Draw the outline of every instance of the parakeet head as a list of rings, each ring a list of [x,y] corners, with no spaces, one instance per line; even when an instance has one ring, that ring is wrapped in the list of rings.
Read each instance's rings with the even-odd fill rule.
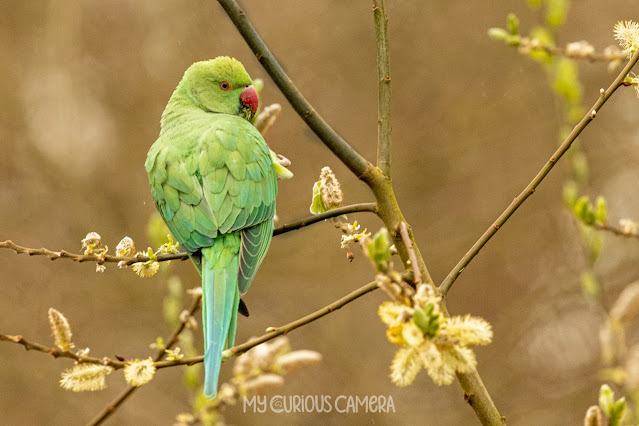
[[[259,102],[257,93],[252,84],[252,80],[241,63],[236,59],[225,56],[206,61],[196,62],[188,68],[180,84],[185,91],[190,101],[197,107],[206,111],[241,116],[250,121],[257,112]]]

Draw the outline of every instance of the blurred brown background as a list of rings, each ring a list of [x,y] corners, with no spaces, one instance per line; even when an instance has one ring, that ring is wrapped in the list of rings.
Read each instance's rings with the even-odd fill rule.
[[[341,181],[348,203],[373,200],[365,186],[357,181],[309,131],[278,92],[216,1],[3,0],[0,4],[0,236],[26,246],[79,251],[80,241],[88,231],[98,231],[112,250],[124,235],[132,236],[139,248],[147,247],[146,222],[154,210],[143,165],[147,150],[158,135],[160,114],[185,69],[194,61],[228,54],[241,60],[252,76],[265,79],[264,102],[280,102],[285,110],[267,138],[271,147],[292,160],[295,179],[281,182],[278,203],[279,224],[307,216],[312,186],[324,164],[332,167]],[[487,37],[487,28],[504,25],[507,12],[516,11],[526,33],[537,19],[524,3],[501,0],[494,2],[388,2],[393,80],[393,177],[399,201],[436,282],[440,282],[463,254],[535,174],[556,147],[562,112],[539,65]],[[587,407],[597,401],[599,360],[598,332],[604,313],[582,297],[578,278],[583,265],[577,234],[561,204],[561,186],[570,170],[568,162],[560,163],[538,190],[476,258],[454,285],[447,304],[451,313],[481,315],[494,325],[494,344],[477,350],[480,372],[499,409],[513,425],[579,424]],[[103,274],[94,273],[94,265],[34,258],[0,250],[0,331],[52,345],[46,313],[53,306],[69,317],[77,346],[90,348],[93,356],[145,357],[152,353],[147,344],[170,332],[161,315],[167,281],[159,275],[146,281],[110,263]],[[243,1],[243,7],[292,79],[325,119],[369,159],[375,156],[377,106],[374,31],[370,1]],[[423,372],[409,388],[396,388],[387,377],[395,348],[387,340],[375,310],[385,295],[378,291],[288,336],[294,348],[314,349],[325,355],[322,365],[287,377],[281,394],[320,395],[392,395],[396,414],[242,414],[241,404],[224,412],[232,424],[328,423],[462,425],[477,422],[456,384],[438,389]],[[239,341],[314,311],[371,280],[372,272],[361,255],[350,265],[339,245],[339,232],[326,222],[276,238],[246,300],[252,315],[239,321]],[[75,394],[58,388],[59,373],[72,363],[3,342],[0,346],[0,424],[81,424],[88,421],[126,386],[119,372],[107,377],[108,388],[103,392]],[[619,90],[579,141],[590,160],[589,194],[608,198],[611,219],[639,216],[636,182],[639,177],[639,101],[632,90]],[[108,425],[171,424],[176,414],[189,410],[190,398],[182,386],[182,370],[174,368],[161,371],[110,419]],[[574,3],[558,42],[589,39],[599,51],[613,42],[612,27],[618,19],[630,19],[626,2],[589,0]],[[639,276],[637,242],[609,238],[597,267],[607,298],[614,298],[623,286]],[[583,63],[580,68],[588,106],[613,79],[604,65]],[[199,276],[188,262],[172,265],[187,288],[198,285]],[[372,231],[381,225],[371,214],[356,217]],[[222,378],[230,376],[230,364],[223,365]]]

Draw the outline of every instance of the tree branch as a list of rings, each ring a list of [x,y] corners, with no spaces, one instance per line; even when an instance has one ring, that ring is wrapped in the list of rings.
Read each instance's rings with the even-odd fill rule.
[[[624,80],[632,68],[639,59],[639,50],[632,57],[607,90],[602,90],[600,96],[590,110],[574,128],[569,135],[524,190],[520,193],[497,219],[484,233],[471,248],[454,267],[442,283],[439,288],[442,294],[446,295],[455,281],[465,268],[488,241],[500,228],[526,199],[531,195],[558,161],[582,132],[595,117],[599,110],[619,87],[624,85]]]
[[[418,285],[422,282],[419,267],[416,267],[417,263],[417,260],[413,245],[409,235],[406,222],[400,222],[400,233],[408,252],[409,257],[411,262],[412,269],[414,274],[414,280],[416,285]]]
[[[10,335],[0,334],[0,341],[4,341],[16,343],[24,346],[25,350],[34,350],[49,354],[55,358],[59,357],[73,359],[80,363],[88,363],[99,364],[112,367],[115,369],[119,369],[125,367],[125,362],[116,360],[114,361],[107,357],[102,358],[98,358],[86,356],[81,356],[69,351],[63,351],[54,347],[48,347],[41,344],[29,341],[25,339],[20,335]]]
[[[311,216],[296,222],[290,224],[286,224],[274,230],[273,236],[275,236],[301,228],[327,219],[341,216],[347,214],[358,212],[368,212],[377,213],[377,207],[375,203],[360,203],[329,210],[325,212]]]
[[[372,282],[365,285],[319,310],[283,326],[270,328],[266,334],[236,346],[225,351],[227,354],[237,356],[258,345],[273,339],[281,335],[284,335],[293,330],[310,323],[339,309],[345,305],[370,292],[376,290],[378,287],[376,282]],[[197,357],[184,358],[177,360],[168,360],[155,363],[157,368],[162,368],[171,367],[177,365],[192,365],[203,361],[203,356],[195,356]]]
[[[385,0],[373,0],[373,11],[376,35],[377,49],[378,89],[378,132],[377,155],[377,166],[386,176],[390,176],[391,170],[391,107],[390,109],[391,95],[390,54],[389,50],[387,32],[387,24],[388,18],[385,9]]]
[[[0,248],[4,248],[13,250],[18,254],[27,254],[30,256],[45,256],[52,260],[56,260],[61,258],[79,262],[95,262],[99,264],[108,263],[116,263],[123,262],[127,265],[139,262],[145,262],[150,260],[149,256],[140,254],[135,256],[129,257],[107,255],[103,256],[92,254],[85,254],[87,255],[72,253],[64,250],[58,251],[54,251],[44,248],[37,249],[19,246],[10,240],[0,242]],[[188,259],[188,255],[182,251],[181,253],[165,254],[157,255],[155,260],[159,262],[174,260],[184,260]]]
[[[482,425],[505,425],[506,421],[504,417],[500,415],[498,411],[476,369],[468,373],[455,373],[461,387],[464,392],[464,399],[471,407],[475,412]],[[488,396],[487,400],[484,396]]]
[[[14,251],[18,254],[27,254],[30,256],[45,256],[52,260],[56,260],[62,258],[82,263],[85,262],[95,262],[99,264],[108,263],[116,263],[123,262],[123,264],[128,265],[139,262],[145,262],[151,260],[148,256],[143,254],[139,254],[135,256],[129,257],[107,255],[103,256],[92,254],[87,255],[72,253],[64,250],[58,251],[53,251],[46,248],[37,249],[20,246],[14,243],[10,239],[5,241],[0,241],[0,248],[10,249]],[[370,212],[377,213],[377,208],[375,203],[361,203],[333,209],[316,215],[308,217],[293,223],[284,225],[275,229],[273,235],[275,236],[299,229],[324,220],[352,213],[361,212]],[[174,260],[187,260],[189,255],[185,252],[157,255],[155,260],[159,262]]]
[[[277,61],[235,0],[218,0],[233,23],[264,68],[287,99],[293,108],[320,139],[357,177],[361,176],[372,165],[353,148],[326,123],[299,91]]]

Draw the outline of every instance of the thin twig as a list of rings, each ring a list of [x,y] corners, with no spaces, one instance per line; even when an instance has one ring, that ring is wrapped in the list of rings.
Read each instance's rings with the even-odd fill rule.
[[[200,307],[201,296],[195,296],[188,311],[190,316],[183,317],[179,325],[173,333],[165,347],[159,349],[154,359],[157,364],[165,354],[166,349],[170,349],[178,342],[179,336],[185,328],[188,321],[197,311]],[[87,424],[93,426],[100,424],[116,411],[127,398],[133,394],[137,388],[137,387],[129,385],[124,391],[110,403],[96,416]]]
[[[329,210],[325,212],[311,216],[293,223],[284,225],[275,229],[273,235],[275,236],[301,228],[324,220],[352,213],[361,212],[368,212],[377,213],[377,207],[375,203],[360,203]]]
[[[378,287],[376,282],[371,282],[341,298],[323,308],[290,323],[280,327],[271,327],[267,333],[257,338],[253,339],[229,349],[227,353],[237,356],[258,345],[273,339],[312,322],[337,310],[347,304],[368,293],[377,289]],[[177,365],[192,365],[203,361],[203,356],[197,356],[175,360],[160,361],[155,364],[157,368],[162,368],[171,367]]]
[[[616,47],[608,53],[606,49],[602,54],[595,51],[584,51],[578,48],[572,49],[568,48],[570,44],[565,48],[557,47],[543,44],[535,39],[530,39],[526,37],[520,37],[518,40],[519,44],[515,43],[507,43],[514,47],[517,47],[520,53],[525,54],[535,51],[544,52],[552,56],[560,56],[569,58],[573,60],[584,60],[592,63],[597,62],[605,62],[609,63],[623,60],[622,52]]]
[[[329,126],[299,91],[274,57],[266,45],[247,18],[244,12],[234,0],[218,0],[231,20],[256,56],[259,61],[294,109],[326,146],[358,177],[363,175],[371,164],[363,157]]]
[[[65,259],[69,259],[78,262],[95,262],[99,264],[108,263],[116,263],[123,262],[128,265],[138,262],[145,262],[150,260],[149,256],[141,254],[135,256],[129,257],[107,255],[103,256],[92,254],[78,254],[69,252],[64,250],[58,251],[54,251],[44,248],[37,249],[19,246],[10,240],[0,242],[0,248],[4,248],[13,250],[18,254],[27,254],[30,256],[47,256],[50,260]],[[174,260],[183,260],[188,259],[188,254],[183,253],[163,254],[157,255],[155,260],[159,262]]]
[[[414,280],[416,285],[421,284],[421,274],[418,266],[417,265],[417,260],[413,246],[412,242],[410,239],[406,222],[400,222],[400,233],[408,252],[411,263],[412,268],[414,275]]]
[[[387,32],[387,23],[388,19],[385,8],[385,0],[373,0],[373,10],[377,47],[378,89],[378,131],[377,154],[377,166],[386,176],[390,176],[391,172],[391,92],[390,55]]]
[[[129,257],[107,255],[103,256],[92,254],[82,254],[72,253],[64,250],[58,251],[53,251],[46,248],[37,249],[20,246],[14,243],[10,239],[5,241],[0,241],[0,248],[4,248],[12,250],[19,254],[27,254],[31,256],[47,256],[50,260],[63,259],[68,259],[78,262],[95,262],[99,264],[108,263],[116,263],[123,262],[123,264],[130,265],[137,262],[145,262],[151,259],[147,255],[139,254],[135,256]],[[273,233],[274,237],[330,218],[337,217],[347,214],[359,212],[370,212],[377,213],[376,203],[359,203],[334,209],[276,228]],[[184,260],[188,259],[188,254],[184,252],[157,255],[155,260],[159,262],[174,260]]]
[[[115,369],[119,369],[124,367],[126,363],[122,361],[112,360],[108,357],[98,358],[86,356],[82,356],[72,352],[64,351],[54,347],[48,347],[41,344],[29,341],[25,339],[20,335],[12,335],[0,334],[0,341],[4,341],[16,343],[24,346],[25,350],[34,350],[49,354],[55,358],[59,357],[73,359],[79,363],[88,363],[99,364],[112,367]]]
[[[607,90],[602,90],[600,96],[590,110],[574,128],[570,134],[545,164],[534,178],[497,219],[484,233],[471,248],[454,267],[442,283],[439,288],[442,294],[446,295],[457,278],[487,242],[501,227],[525,200],[534,192],[537,187],[544,179],[550,171],[581,133],[595,117],[600,109],[618,88],[624,84],[624,80],[632,68],[639,59],[639,51],[637,51],[616,78]]]
[[[621,229],[608,224],[596,223],[590,226],[597,230],[609,232],[616,235],[628,238],[634,238],[639,239],[639,234],[635,232],[626,232]]]

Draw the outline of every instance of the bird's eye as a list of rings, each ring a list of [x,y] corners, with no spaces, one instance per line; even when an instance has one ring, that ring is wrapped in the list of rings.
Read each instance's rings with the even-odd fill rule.
[[[230,90],[231,88],[231,84],[226,81],[222,81],[219,86],[221,90],[226,91]]]

